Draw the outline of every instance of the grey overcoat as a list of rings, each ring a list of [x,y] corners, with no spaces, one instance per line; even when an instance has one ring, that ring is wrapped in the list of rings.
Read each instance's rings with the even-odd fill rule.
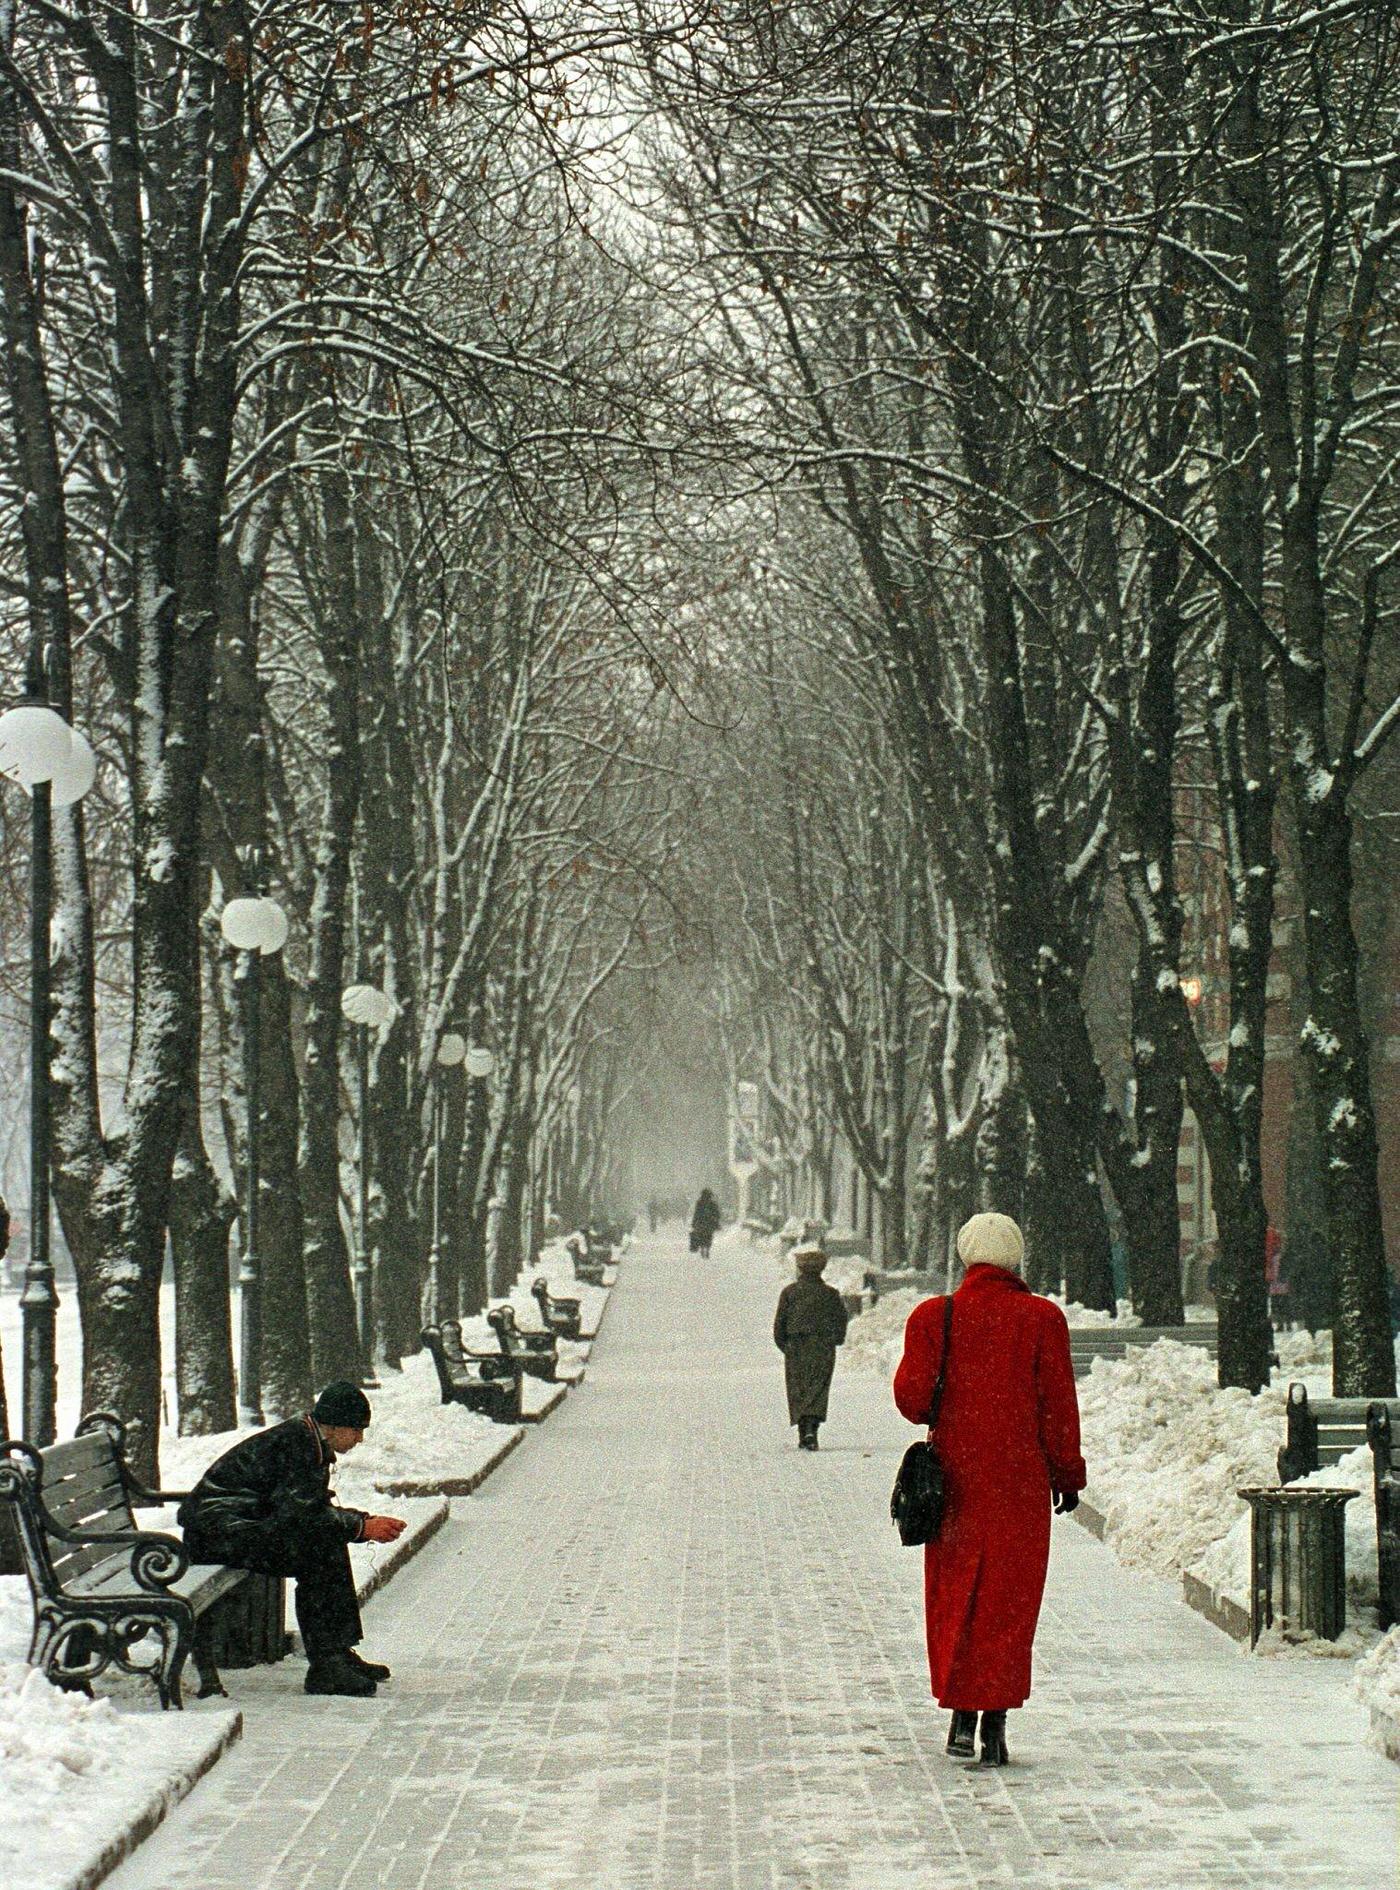
[[[839,1292],[813,1275],[803,1275],[785,1287],[779,1297],[774,1326],[774,1341],[783,1353],[790,1424],[803,1419],[826,1420],[828,1393],[834,1368],[836,1347],[844,1342],[848,1318]]]

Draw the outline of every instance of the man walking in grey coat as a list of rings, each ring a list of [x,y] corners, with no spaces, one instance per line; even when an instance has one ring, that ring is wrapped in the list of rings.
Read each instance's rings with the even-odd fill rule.
[[[840,1294],[819,1278],[828,1258],[818,1242],[807,1241],[791,1250],[798,1275],[780,1294],[774,1325],[774,1342],[784,1354],[789,1421],[798,1427],[800,1449],[816,1451],[818,1426],[827,1418],[829,1389],[834,1369],[836,1348],[844,1342],[848,1319]]]

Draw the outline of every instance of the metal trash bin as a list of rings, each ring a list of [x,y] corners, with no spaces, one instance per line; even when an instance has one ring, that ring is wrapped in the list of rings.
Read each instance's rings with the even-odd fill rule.
[[[1267,1627],[1291,1628],[1331,1640],[1339,1639],[1346,1622],[1345,1558],[1345,1504],[1361,1493],[1353,1489],[1286,1487],[1240,1489],[1237,1494],[1251,1505],[1251,1647]]]

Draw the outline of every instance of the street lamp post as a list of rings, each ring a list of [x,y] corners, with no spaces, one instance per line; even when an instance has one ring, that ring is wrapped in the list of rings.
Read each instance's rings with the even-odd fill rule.
[[[441,1316],[440,1287],[441,1250],[441,1199],[440,1180],[443,1116],[442,1071],[461,1065],[467,1057],[468,1047],[464,1039],[456,1032],[447,1032],[442,1037],[437,1048],[432,1103],[433,1150],[432,1217],[432,1238],[429,1257],[427,1289],[428,1324],[436,1324]]]
[[[495,1054],[487,1046],[472,1044],[465,1054],[465,1068],[468,1081],[468,1125],[469,1147],[478,1150],[484,1149],[487,1121],[487,1101],[486,1084],[496,1068]],[[471,1218],[474,1239],[482,1241],[481,1252],[472,1256],[480,1261],[481,1274],[489,1300],[492,1289],[490,1256],[493,1249],[490,1222],[478,1228],[474,1212]]]
[[[345,988],[340,999],[343,1016],[357,1028],[358,1100],[358,1172],[359,1190],[355,1253],[352,1270],[357,1330],[364,1372],[362,1383],[368,1388],[378,1387],[373,1368],[373,1278],[369,1228],[370,1147],[368,1135],[369,1041],[370,1028],[387,1029],[398,1015],[398,1005],[384,992],[375,986],[359,984]]]
[[[96,758],[88,742],[47,704],[47,683],[43,663],[32,664],[24,701],[0,717],[0,770],[31,794],[31,866],[30,1249],[21,1298],[23,1435],[39,1447],[52,1443],[56,1435],[56,1320],[58,1301],[51,1258],[49,1041],[51,992],[50,943],[52,912],[51,809],[81,800],[95,779]]]
[[[281,950],[289,933],[286,916],[279,904],[262,892],[254,896],[236,898],[225,905],[219,922],[224,939],[240,953],[239,977],[242,994],[244,1079],[247,1116],[246,1137],[244,1234],[239,1275],[240,1301],[240,1350],[239,1395],[240,1419],[244,1425],[259,1426],[264,1422],[261,1406],[261,1351],[262,1335],[259,1237],[260,1009],[260,960]],[[250,849],[245,867],[255,882],[263,877],[261,857]]]

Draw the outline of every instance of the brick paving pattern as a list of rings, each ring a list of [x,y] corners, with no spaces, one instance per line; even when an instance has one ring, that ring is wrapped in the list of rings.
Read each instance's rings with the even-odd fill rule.
[[[707,1266],[658,1241],[628,1256],[583,1388],[505,1464],[368,1608],[366,1652],[392,1661],[396,1675],[373,1702],[312,1701],[300,1693],[301,1662],[228,1677],[245,1715],[245,1741],[111,1880],[112,1890],[496,1890],[631,1890],[950,1890],[964,1886],[1381,1890],[1396,1883],[1396,1770],[1360,1743],[1361,1714],[1328,1662],[1250,1660],[1158,1583],[1128,1572],[1072,1521],[1057,1522],[1033,1700],[1010,1720],[1011,1766],[991,1773],[946,1760],[922,1660],[918,1553],[900,1550],[887,1521],[887,1491],[908,1431],[878,1381],[839,1372],[820,1454],[799,1456],[783,1419],[780,1362],[768,1338],[778,1277],[769,1258],[717,1254]]]

